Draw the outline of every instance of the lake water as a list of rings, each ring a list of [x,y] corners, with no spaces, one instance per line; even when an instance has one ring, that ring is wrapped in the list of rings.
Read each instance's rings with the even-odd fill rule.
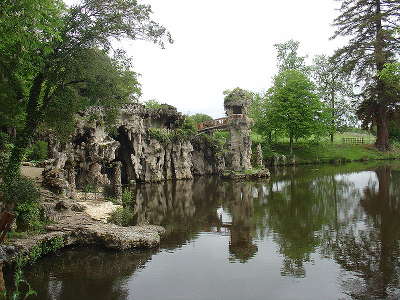
[[[383,164],[351,164],[339,166],[318,166],[272,169],[272,179],[253,182],[235,182],[223,181],[216,177],[157,184],[141,185],[134,191],[136,195],[135,212],[138,221],[162,225],[168,230],[159,249],[118,253],[94,249],[70,249],[42,259],[24,272],[39,296],[35,299],[48,300],[126,300],[185,300],[302,299],[306,300],[353,299],[400,299],[400,165],[391,162]]]

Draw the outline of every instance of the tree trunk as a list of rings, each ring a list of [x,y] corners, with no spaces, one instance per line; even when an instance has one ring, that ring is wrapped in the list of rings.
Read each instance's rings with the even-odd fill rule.
[[[332,108],[331,116],[332,118],[331,123],[332,129],[331,127],[331,132],[330,136],[331,142],[332,144],[334,141],[334,133],[336,128],[335,119],[335,92],[332,88],[331,93],[331,110]]]
[[[385,108],[381,105],[376,115],[377,127],[377,137],[375,145],[378,150],[383,151],[388,151],[389,149],[389,139],[388,120],[388,116]]]
[[[16,140],[6,170],[4,180],[5,184],[7,185],[13,182],[20,174],[20,168],[26,149],[29,145],[31,139],[38,125],[40,117],[39,103],[39,99],[41,91],[44,78],[43,74],[38,74],[34,80],[33,84],[30,90],[29,98],[26,110],[27,114],[25,124],[23,131],[17,134]]]
[[[293,153],[293,137],[294,136],[290,135],[290,154],[292,157]]]
[[[385,151],[389,150],[389,141],[388,122],[388,118],[387,105],[385,97],[385,85],[383,81],[378,78],[377,81],[377,108],[375,113],[375,117],[377,125],[377,137],[375,145],[377,149],[381,151]],[[384,68],[385,60],[384,48],[385,44],[384,39],[384,35],[382,25],[381,2],[380,0],[375,0],[376,16],[375,24],[376,28],[376,32],[375,53],[375,62],[378,75]]]

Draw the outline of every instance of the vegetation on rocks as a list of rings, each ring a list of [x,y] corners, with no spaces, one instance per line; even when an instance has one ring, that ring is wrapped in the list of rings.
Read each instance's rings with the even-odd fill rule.
[[[191,139],[197,132],[193,121],[189,118],[185,118],[183,122],[179,127],[175,129],[159,128],[149,128],[147,131],[149,137],[155,139],[164,145],[175,142],[187,141]]]

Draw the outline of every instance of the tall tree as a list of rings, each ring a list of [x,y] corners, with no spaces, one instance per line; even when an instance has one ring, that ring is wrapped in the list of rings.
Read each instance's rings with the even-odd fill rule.
[[[400,49],[399,39],[395,33],[399,23],[400,13],[400,0],[339,0],[341,3],[340,14],[334,21],[336,31],[333,37],[344,36],[350,37],[348,44],[335,52],[334,59],[344,70],[354,75],[357,81],[363,83],[362,92],[362,102],[356,112],[365,125],[375,124],[377,128],[377,134],[376,147],[383,152],[389,149],[388,123],[394,105],[398,102],[398,98],[392,97],[391,93],[387,93],[386,83],[378,75],[384,68],[384,64],[394,60],[394,56]]]
[[[331,142],[333,142],[335,133],[345,127],[353,123],[354,123],[354,111],[350,102],[353,97],[353,86],[348,74],[344,73],[325,55],[317,55],[313,60],[312,73],[320,99],[326,103],[331,108],[331,117],[330,136]]]
[[[268,118],[273,129],[283,132],[290,139],[290,153],[293,154],[293,143],[295,139],[310,137],[311,135],[320,136],[326,133],[329,125],[330,119],[329,112],[324,104],[320,100],[315,91],[315,86],[305,74],[297,70],[288,70],[279,73],[275,78],[273,87],[269,91],[269,101]]]
[[[292,70],[307,71],[308,69],[305,63],[306,56],[299,56],[298,52],[300,45],[300,41],[289,40],[285,42],[279,43],[274,45],[277,51],[277,61],[278,61],[277,65],[280,72],[288,70]]]
[[[0,53],[5,61],[11,61],[22,52],[33,65],[30,72],[29,76],[21,76],[18,71],[12,71],[9,75],[2,69],[2,77],[10,81],[12,87],[14,80],[18,80],[23,92],[19,94],[24,107],[24,116],[23,129],[19,132],[6,170],[5,183],[11,182],[19,173],[19,166],[30,140],[40,123],[64,106],[71,112],[90,106],[100,105],[113,108],[129,101],[129,96],[137,91],[137,83],[134,74],[130,71],[129,60],[120,52],[114,53],[114,58],[110,58],[112,39],[124,38],[149,40],[162,46],[167,42],[172,42],[170,35],[165,28],[151,20],[151,6],[140,4],[135,0],[85,0],[69,9],[49,10],[49,14],[59,26],[50,29],[39,24],[33,23],[31,31],[38,35],[43,35],[38,42],[41,50],[26,48],[21,48],[19,39],[10,40],[7,36],[0,35],[0,46],[5,41],[9,45]],[[28,6],[18,7],[20,1],[6,1],[2,8],[9,12],[8,22],[13,22],[13,17],[17,18],[32,7]],[[25,23],[15,24],[18,31],[23,32],[26,28]],[[36,3],[39,1],[23,0],[30,3]],[[46,0],[51,4],[57,1]],[[37,13],[41,13],[40,8]]]

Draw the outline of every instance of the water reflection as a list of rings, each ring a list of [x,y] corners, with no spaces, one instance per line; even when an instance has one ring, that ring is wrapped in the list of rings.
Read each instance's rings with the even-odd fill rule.
[[[400,170],[394,170],[389,166],[384,166],[374,169],[379,182],[371,181],[363,191],[363,195],[360,201],[361,206],[366,214],[365,225],[361,228],[345,228],[339,235],[332,248],[335,260],[346,270],[354,272],[356,276],[343,281],[342,285],[346,293],[357,299],[399,299],[400,295],[399,285],[400,281],[399,274],[400,261],[399,257],[400,251],[399,239],[400,235]]]
[[[205,243],[204,234],[213,235],[212,242],[217,237],[226,244],[226,250],[220,249],[221,259],[211,262],[202,256],[200,260],[194,262],[194,268],[212,264],[226,271],[223,279],[214,274],[203,274],[203,276],[215,276],[212,281],[221,282],[237,276],[250,276],[237,268],[254,262],[265,263],[267,254],[270,266],[277,264],[281,267],[274,273],[267,273],[267,268],[256,271],[253,266],[251,281],[254,298],[247,295],[248,299],[260,299],[265,287],[264,277],[270,281],[288,284],[287,288],[307,299],[321,299],[324,292],[331,296],[323,299],[336,299],[348,296],[355,299],[384,299],[398,296],[399,277],[400,199],[400,169],[395,166],[348,165],[337,167],[317,167],[277,169],[270,181],[246,182],[236,182],[222,181],[216,178],[201,178],[191,181],[170,182],[138,186],[134,191],[137,200],[133,210],[139,223],[147,222],[166,226],[167,232],[159,250],[118,254],[91,250],[70,251],[57,257],[52,257],[33,267],[29,276],[40,295],[40,299],[135,299],[135,291],[127,282],[134,282],[139,269],[147,270],[148,262],[154,256],[166,264],[165,252],[179,254],[179,250],[184,249],[194,258],[197,249],[204,249],[197,243]],[[310,288],[328,280],[327,272],[337,274],[336,280],[329,280],[333,287],[329,291],[321,291]],[[305,285],[301,289],[292,283],[286,282],[284,278],[295,278]],[[199,299],[212,298],[208,288],[204,286]],[[197,276],[188,275],[183,285],[187,284]],[[323,261],[329,261],[330,269],[326,270],[322,267]],[[160,287],[158,297],[165,298],[166,292]],[[235,299],[235,288],[233,284],[230,299]],[[150,269],[149,281],[159,274],[152,274]],[[170,278],[163,281],[173,280],[173,272]],[[179,263],[173,268],[180,268]],[[311,271],[315,276],[308,276]]]
[[[121,300],[130,299],[129,295],[130,293],[126,284],[131,275],[144,266],[146,262],[150,259],[154,251],[150,251],[130,253],[116,253],[91,249],[79,249],[79,251],[73,250],[68,250],[63,252],[56,256],[52,256],[42,260],[39,264],[35,265],[30,272],[28,271],[29,282],[37,291],[39,295],[36,299],[45,300],[99,299],[116,299]]]

